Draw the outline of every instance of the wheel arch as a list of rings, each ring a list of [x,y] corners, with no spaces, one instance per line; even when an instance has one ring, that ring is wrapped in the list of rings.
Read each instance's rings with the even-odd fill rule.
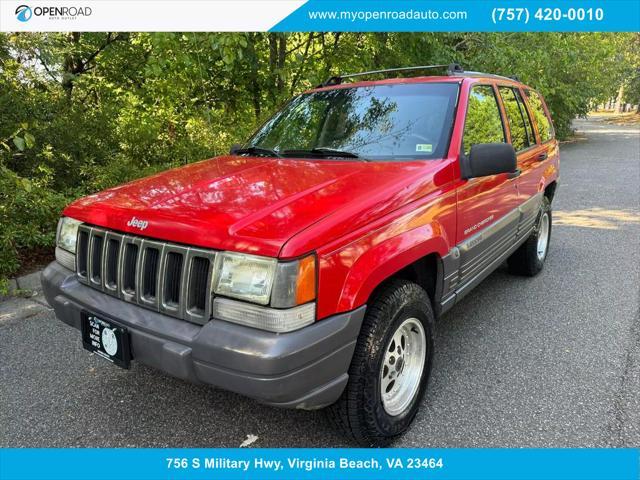
[[[426,291],[429,297],[434,313],[439,311],[437,300],[441,294],[441,288],[443,276],[443,265],[441,256],[436,252],[431,252],[406,265],[382,280],[370,293],[366,303],[369,303],[382,290],[391,282],[398,279],[407,280],[417,284]]]
[[[545,187],[544,192],[544,196],[548,198],[550,203],[552,203],[557,187],[557,180],[554,180],[551,182]]]

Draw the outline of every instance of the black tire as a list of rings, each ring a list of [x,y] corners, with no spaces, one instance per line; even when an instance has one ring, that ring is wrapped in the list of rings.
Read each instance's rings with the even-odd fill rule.
[[[552,213],[551,204],[548,198],[544,196],[542,202],[535,229],[528,238],[508,259],[508,265],[510,273],[517,275],[528,276],[535,276],[542,270],[548,253],[552,227]],[[541,224],[544,215],[548,215],[548,224],[546,249],[541,259],[538,254],[538,240],[540,236]]]
[[[394,280],[381,289],[369,305],[361,329],[349,371],[349,381],[340,399],[326,410],[329,418],[345,435],[364,447],[381,447],[387,445],[407,430],[415,417],[426,389],[432,364],[434,345],[433,337],[434,325],[434,316],[428,294],[417,284],[402,280]],[[408,318],[417,319],[423,327],[426,341],[425,359],[419,386],[409,405],[399,414],[392,416],[386,412],[382,402],[380,373],[386,349],[399,326]]]

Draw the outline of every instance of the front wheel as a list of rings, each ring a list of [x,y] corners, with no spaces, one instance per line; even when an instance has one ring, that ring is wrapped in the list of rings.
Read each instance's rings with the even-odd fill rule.
[[[428,295],[419,285],[408,281],[398,280],[392,282],[380,291],[369,305],[360,333],[349,372],[349,381],[340,399],[328,409],[329,416],[345,434],[362,446],[371,447],[385,446],[408,429],[417,412],[425,392],[432,363],[434,344],[433,337],[434,317]]]
[[[542,269],[547,256],[551,233],[552,218],[551,205],[548,198],[544,195],[536,226],[530,237],[508,258],[508,264],[510,272],[517,275],[534,276],[538,274]]]

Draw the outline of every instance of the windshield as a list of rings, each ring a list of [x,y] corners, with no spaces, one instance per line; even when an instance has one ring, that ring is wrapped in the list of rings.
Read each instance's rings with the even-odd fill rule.
[[[300,95],[293,99],[255,134],[240,153],[259,153],[276,156],[339,157],[348,159],[377,160],[403,160],[441,158],[446,155],[458,91],[458,83],[424,83],[420,84],[404,84],[332,89]]]

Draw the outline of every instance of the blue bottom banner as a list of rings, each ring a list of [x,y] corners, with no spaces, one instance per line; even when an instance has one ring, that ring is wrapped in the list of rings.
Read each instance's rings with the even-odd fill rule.
[[[34,479],[90,479],[97,480],[130,479],[205,479],[225,480],[244,479],[361,479],[372,480],[413,479],[480,479],[543,480],[547,479],[596,480],[639,480],[640,449],[333,449],[0,449],[0,480]]]

